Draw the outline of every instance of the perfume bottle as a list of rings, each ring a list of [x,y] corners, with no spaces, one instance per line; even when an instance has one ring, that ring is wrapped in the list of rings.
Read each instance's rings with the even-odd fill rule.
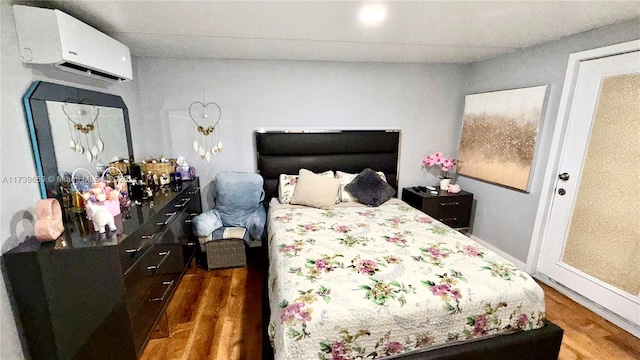
[[[170,184],[170,180],[166,173],[162,173],[160,177],[160,186],[165,187],[169,185]]]

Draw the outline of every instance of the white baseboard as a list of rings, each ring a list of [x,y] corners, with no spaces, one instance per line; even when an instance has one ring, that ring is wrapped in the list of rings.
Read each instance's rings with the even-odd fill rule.
[[[525,263],[508,254],[501,250],[490,244],[478,237],[472,234],[467,235],[473,240],[485,247],[496,253],[512,263],[516,266],[525,271]]]

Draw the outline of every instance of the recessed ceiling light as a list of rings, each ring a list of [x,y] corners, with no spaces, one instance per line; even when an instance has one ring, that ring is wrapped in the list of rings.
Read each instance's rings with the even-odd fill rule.
[[[381,4],[367,4],[360,8],[359,14],[359,18],[362,23],[368,25],[376,25],[382,23],[386,17],[387,13],[386,8]]]

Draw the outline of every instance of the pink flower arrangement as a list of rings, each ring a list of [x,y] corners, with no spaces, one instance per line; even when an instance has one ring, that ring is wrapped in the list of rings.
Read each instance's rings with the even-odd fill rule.
[[[121,196],[120,192],[115,190],[108,186],[104,183],[100,182],[96,182],[91,186],[93,187],[81,195],[85,201],[97,202],[101,203],[108,200],[115,200],[120,198]]]
[[[435,154],[429,155],[422,159],[422,164],[424,168],[429,167],[436,165],[440,166],[442,173],[442,178],[448,178],[447,172],[452,169],[457,165],[458,161],[454,158],[445,158],[441,152],[436,152]]]

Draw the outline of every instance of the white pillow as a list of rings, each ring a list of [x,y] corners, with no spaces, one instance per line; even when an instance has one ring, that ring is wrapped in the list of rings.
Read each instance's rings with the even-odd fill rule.
[[[347,191],[345,190],[345,186],[353,181],[359,174],[353,174],[340,171],[336,171],[336,178],[340,180],[340,187],[339,196],[341,202],[358,202],[358,200]],[[386,177],[384,173],[378,170],[377,174],[386,182]]]
[[[295,189],[290,202],[292,204],[302,205],[326,210],[330,210],[334,208],[337,194],[340,187],[340,181],[334,178],[316,174],[306,169],[301,169]]]
[[[292,175],[280,174],[279,177],[278,191],[278,195],[279,199],[282,204],[289,204],[293,195],[295,188],[299,175]],[[334,178],[334,172],[330,170],[319,174],[318,175]]]

